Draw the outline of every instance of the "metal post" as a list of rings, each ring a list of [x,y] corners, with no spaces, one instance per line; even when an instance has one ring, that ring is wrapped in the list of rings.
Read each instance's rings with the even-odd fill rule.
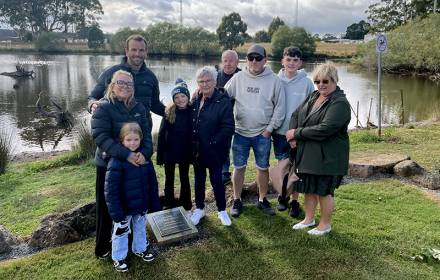
[[[295,17],[295,27],[298,27],[298,9],[299,5],[298,4],[298,0],[296,0],[296,9],[295,14],[296,12]]]
[[[434,0],[434,13],[438,12],[437,11],[437,0]]]
[[[182,0],[180,0],[180,24],[182,27],[183,23],[183,9],[182,5],[183,7]]]
[[[381,136],[381,96],[381,79],[382,81],[381,72],[381,62],[382,52],[379,52],[378,55],[378,95],[378,132],[378,136]]]

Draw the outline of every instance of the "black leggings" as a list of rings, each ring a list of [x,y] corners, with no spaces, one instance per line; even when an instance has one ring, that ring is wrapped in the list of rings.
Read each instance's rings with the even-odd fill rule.
[[[182,163],[178,164],[179,168],[180,182],[181,183],[179,200],[180,204],[187,210],[191,210],[192,206],[191,196],[191,192],[189,178],[189,163]],[[165,202],[166,206],[172,206],[174,199],[174,189],[175,167],[175,163],[165,163],[165,187],[164,191],[165,197]]]
[[[96,169],[96,235],[95,254],[97,257],[101,256],[106,253],[111,251],[111,244],[112,222],[106,203],[105,199],[104,190],[105,181],[106,167],[101,167],[97,166]]]

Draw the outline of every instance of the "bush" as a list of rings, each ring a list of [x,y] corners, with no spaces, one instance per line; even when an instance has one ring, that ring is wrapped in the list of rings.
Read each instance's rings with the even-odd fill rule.
[[[96,145],[91,134],[91,130],[89,125],[84,121],[79,124],[79,125],[76,137],[76,142],[74,146],[74,150],[78,151],[79,154],[81,158],[85,159],[94,157],[96,149]]]
[[[295,46],[301,49],[304,57],[309,57],[315,52],[316,48],[316,44],[311,34],[307,33],[305,29],[301,27],[296,27],[290,28],[284,25],[279,27],[272,37],[272,53],[273,57],[277,58],[281,58],[283,53],[284,48],[291,46]]]
[[[12,154],[13,133],[3,128],[1,129],[0,130],[0,175],[5,173],[6,171],[7,165],[8,165],[11,158]]]
[[[51,52],[64,51],[65,49],[65,43],[63,38],[60,34],[49,32],[44,32],[39,35],[39,37],[35,40],[34,45],[35,49],[39,51],[47,52]]]

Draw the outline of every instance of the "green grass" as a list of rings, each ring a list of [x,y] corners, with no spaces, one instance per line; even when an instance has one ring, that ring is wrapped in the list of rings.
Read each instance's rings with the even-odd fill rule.
[[[115,273],[110,263],[96,260],[93,253],[94,240],[91,239],[38,253],[32,256],[0,263],[0,279],[219,279],[411,279],[440,279],[440,264],[411,261],[410,257],[422,253],[424,248],[440,248],[440,237],[439,202],[429,198],[414,186],[407,185],[395,180],[379,180],[366,183],[353,183],[341,186],[336,192],[336,204],[332,234],[322,238],[310,237],[304,231],[291,231],[291,227],[296,221],[283,212],[274,217],[266,217],[253,206],[247,206],[239,219],[233,219],[233,226],[229,228],[221,226],[215,215],[207,217],[200,225],[207,233],[207,238],[181,246],[172,247],[159,255],[156,261],[148,265],[130,256],[131,271],[123,275]],[[65,211],[94,199],[95,168],[91,160],[85,162],[74,152],[50,160],[10,165],[6,174],[0,176],[0,223],[17,235],[28,236],[34,231],[42,217],[50,213]],[[397,152],[407,154],[427,169],[440,166],[440,124],[427,126],[418,126],[413,129],[385,128],[382,137],[377,137],[373,131],[357,131],[350,134],[352,155],[365,152]],[[254,181],[255,167],[251,158],[246,179],[248,183]],[[162,190],[164,177],[163,168],[156,167]],[[176,195],[178,192],[178,176],[176,176]]]
[[[208,237],[194,244],[172,248],[159,255],[153,263],[144,263],[130,256],[131,271],[124,275],[114,272],[110,263],[96,260],[93,255],[94,240],[90,239],[40,253],[22,259],[0,263],[0,279],[220,279],[340,279],[440,279],[440,264],[429,264],[410,260],[408,256],[417,254],[425,247],[438,247],[440,243],[440,222],[438,218],[439,204],[428,199],[415,188],[393,180],[383,180],[369,183],[358,183],[341,186],[336,195],[336,210],[334,216],[333,232],[326,237],[310,237],[304,231],[291,231],[291,226],[296,220],[291,219],[285,212],[273,217],[267,217],[253,206],[247,206],[242,216],[233,220],[233,226],[226,228],[221,225],[215,216],[209,216],[200,225],[208,231]]]

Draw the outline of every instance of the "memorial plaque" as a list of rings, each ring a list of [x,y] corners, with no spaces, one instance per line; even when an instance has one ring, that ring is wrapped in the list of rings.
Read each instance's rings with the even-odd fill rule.
[[[182,207],[174,208],[153,213],[147,215],[148,224],[152,231],[156,239],[159,244],[163,243],[167,243],[175,241],[178,241],[192,237],[198,234],[198,231],[188,218],[186,210]]]

